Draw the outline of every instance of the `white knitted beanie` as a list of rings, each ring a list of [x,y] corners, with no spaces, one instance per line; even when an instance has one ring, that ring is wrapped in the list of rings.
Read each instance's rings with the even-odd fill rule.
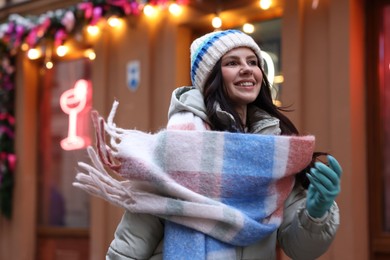
[[[255,52],[260,62],[261,66],[263,66],[263,61],[260,48],[252,37],[238,30],[226,30],[224,31],[218,31],[209,33],[200,37],[193,41],[190,48],[191,54],[191,78],[193,86],[194,86],[202,91],[205,83],[215,65],[221,57],[231,50],[238,47],[249,47]]]

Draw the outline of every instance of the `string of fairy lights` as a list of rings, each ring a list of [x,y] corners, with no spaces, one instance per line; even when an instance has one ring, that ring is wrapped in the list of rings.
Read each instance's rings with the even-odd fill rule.
[[[22,16],[15,14],[11,14],[7,22],[0,25],[0,41],[7,47],[5,51],[11,51],[15,52],[21,50],[26,53],[27,57],[31,60],[39,59],[45,56],[45,67],[50,70],[54,65],[52,60],[53,54],[60,58],[66,56],[69,52],[70,46],[65,44],[68,39],[80,32],[80,30],[85,30],[90,36],[95,37],[101,30],[101,24],[107,25],[113,28],[120,27],[123,22],[123,18],[127,16],[137,16],[142,14],[148,17],[155,17],[159,12],[168,10],[172,16],[180,16],[183,11],[183,7],[191,1],[187,0],[153,0],[149,1],[141,0],[93,0],[91,1],[84,1],[74,6],[64,9],[56,10],[45,13],[39,16]],[[267,10],[273,5],[274,0],[259,0],[260,9]],[[222,20],[218,14],[211,21],[212,26],[216,29],[222,28]],[[84,50],[84,56],[92,60],[96,59],[96,54],[92,48],[88,48]],[[255,27],[251,24],[247,23],[243,25],[243,31],[249,33],[253,33]],[[102,19],[106,23],[101,23]]]
[[[36,24],[30,30],[31,19],[26,22],[26,18],[15,15],[11,15],[11,20],[16,21],[19,25],[23,24],[25,29],[30,29],[23,42],[18,41],[21,50],[26,53],[27,57],[31,60],[36,60],[44,57],[44,64],[46,69],[50,69],[54,66],[52,58],[55,54],[57,58],[65,57],[70,51],[72,47],[69,43],[69,39],[74,38],[80,38],[81,33],[86,33],[88,37],[96,38],[105,26],[112,28],[117,28],[123,25],[126,16],[138,16],[142,14],[148,17],[154,17],[159,12],[167,10],[172,16],[179,16],[183,10],[183,6],[187,4],[189,0],[166,1],[168,0],[142,1],[111,0],[103,1],[93,1],[83,2],[66,10],[58,10],[44,14],[37,19],[40,23]],[[96,54],[90,46],[83,51],[83,55],[91,60],[96,59]],[[3,30],[0,26],[0,35]]]
[[[0,50],[0,58],[4,52],[9,52],[14,53],[20,50],[24,51],[30,60],[35,60],[45,56],[45,67],[50,70],[54,65],[51,57],[55,55],[60,58],[66,56],[69,52],[69,46],[65,44],[68,39],[77,35],[80,31],[85,29],[88,34],[93,37],[99,34],[101,29],[100,20],[106,20],[105,24],[113,28],[120,27],[123,22],[123,18],[127,16],[137,16],[143,14],[147,17],[154,17],[159,12],[168,10],[171,15],[176,16],[180,16],[183,11],[183,6],[188,4],[191,0],[153,0],[149,1],[145,0],[89,0],[80,3],[69,8],[51,11],[38,16],[21,16],[17,14],[11,14],[6,23],[0,24],[0,45],[4,46]],[[212,27],[217,30],[222,28],[223,22],[218,12],[211,20]],[[273,6],[275,0],[259,0],[259,7],[263,10],[267,10]],[[87,48],[84,52],[84,56],[92,60],[96,59],[96,54],[92,48]],[[254,32],[255,28],[252,23],[245,23],[242,28],[243,31],[250,34]],[[319,0],[312,0],[312,9],[318,8]]]
[[[54,54],[57,58],[65,57],[70,51],[71,46],[65,42],[70,38],[77,38],[76,35],[85,30],[89,37],[97,37],[104,26],[108,26],[112,28],[117,28],[122,26],[124,17],[131,15],[137,16],[142,14],[150,18],[155,17],[160,11],[167,11],[174,16],[180,16],[183,12],[183,7],[189,3],[189,0],[179,0],[175,1],[169,0],[139,1],[131,0],[96,0],[92,1],[85,1],[75,6],[65,9],[57,10],[48,12],[37,17],[23,17],[16,14],[10,15],[8,23],[0,25],[0,38],[14,51],[19,48],[24,52],[30,60],[36,60],[44,57],[44,64],[46,69],[54,68],[53,58]],[[211,20],[211,24],[216,30],[221,29],[223,21],[218,14]],[[90,46],[83,51],[83,55],[91,60],[96,59],[96,54]],[[273,0],[259,0],[259,7],[264,10],[269,9],[273,4]],[[245,23],[242,28],[245,33],[253,33],[255,29],[252,23]]]

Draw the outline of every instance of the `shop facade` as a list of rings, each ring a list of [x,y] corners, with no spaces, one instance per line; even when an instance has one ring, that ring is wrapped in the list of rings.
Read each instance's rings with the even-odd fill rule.
[[[289,106],[293,110],[288,115],[302,133],[316,135],[316,150],[326,151],[337,157],[343,166],[342,191],[337,199],[341,212],[341,226],[332,246],[321,259],[386,259],[390,245],[386,224],[386,186],[381,180],[386,179],[386,152],[390,144],[386,129],[389,116],[385,95],[390,92],[386,76],[390,72],[385,70],[389,60],[379,55],[387,40],[380,41],[389,29],[384,13],[389,3],[384,0],[369,1],[357,0],[296,0],[274,1],[269,9],[260,9],[258,1],[184,1],[181,15],[175,16],[164,9],[154,16],[142,14],[123,16],[121,26],[113,27],[100,24],[107,22],[105,17],[98,23],[102,29],[95,35],[81,33],[70,40],[72,51],[62,57],[51,53],[48,61],[48,46],[43,55],[36,59],[28,58],[28,50],[20,50],[15,57],[15,147],[16,161],[11,218],[0,217],[0,259],[103,259],[116,227],[124,211],[98,198],[91,197],[71,185],[77,170],[77,161],[86,158],[85,146],[94,142],[94,131],[88,115],[93,108],[106,118],[114,100],[119,100],[119,108],[115,118],[116,124],[122,128],[135,128],[146,131],[157,131],[165,126],[172,89],[190,84],[190,42],[201,34],[214,30],[211,24],[213,18],[218,15],[222,21],[222,29],[234,28],[241,29],[245,23],[253,24],[253,36],[264,51],[270,54],[272,64],[267,64],[268,72],[274,71],[275,100],[283,106]],[[78,5],[79,1],[36,1],[5,4],[0,13],[4,19],[12,13],[37,15]],[[76,107],[65,100],[67,91],[76,89],[84,83],[83,107],[76,113],[78,119],[71,123]],[[46,67],[49,60],[54,64],[52,68]],[[74,142],[75,133],[82,143]],[[377,70],[384,70],[383,74],[377,75]],[[281,253],[280,259],[289,259]]]

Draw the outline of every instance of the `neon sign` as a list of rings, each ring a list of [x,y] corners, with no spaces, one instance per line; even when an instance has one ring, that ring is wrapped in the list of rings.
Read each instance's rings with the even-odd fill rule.
[[[75,82],[74,88],[68,90],[63,93],[60,98],[60,105],[63,112],[69,115],[68,126],[68,136],[60,142],[61,146],[64,150],[74,150],[83,148],[88,144],[84,137],[77,135],[78,121],[78,115],[86,108],[88,99],[88,93],[90,85],[89,81],[82,79]]]

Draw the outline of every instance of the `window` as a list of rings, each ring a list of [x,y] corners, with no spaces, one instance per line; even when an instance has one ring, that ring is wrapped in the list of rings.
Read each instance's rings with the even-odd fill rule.
[[[66,97],[64,93],[71,93],[76,90],[78,80],[89,80],[90,61],[85,59],[67,61],[58,61],[51,70],[46,70],[41,75],[38,102],[39,125],[38,134],[38,226],[38,259],[88,259],[89,210],[89,195],[85,192],[72,186],[76,173],[77,160],[85,161],[87,157],[86,150],[80,147],[71,151],[77,143],[71,140],[83,140],[85,146],[90,144],[90,125],[91,89],[89,85],[84,93],[85,103],[75,94]],[[65,105],[70,110],[64,109],[64,105],[60,105],[60,101],[66,100]]]
[[[89,204],[88,195],[84,192],[72,186],[72,183],[75,177],[77,161],[86,156],[85,149],[66,151],[61,146],[61,142],[68,137],[70,119],[68,114],[63,111],[60,106],[60,98],[62,93],[72,88],[78,79],[85,79],[86,75],[86,67],[89,63],[85,60],[77,60],[75,61],[61,62],[56,64],[53,69],[44,75],[42,87],[40,95],[39,110],[40,123],[39,136],[39,190],[39,225],[46,226],[69,227],[77,227],[88,228],[89,224]],[[88,130],[77,125],[78,136],[82,132],[84,139],[89,142]],[[88,127],[88,112],[83,114],[78,115],[77,123],[84,122]]]

